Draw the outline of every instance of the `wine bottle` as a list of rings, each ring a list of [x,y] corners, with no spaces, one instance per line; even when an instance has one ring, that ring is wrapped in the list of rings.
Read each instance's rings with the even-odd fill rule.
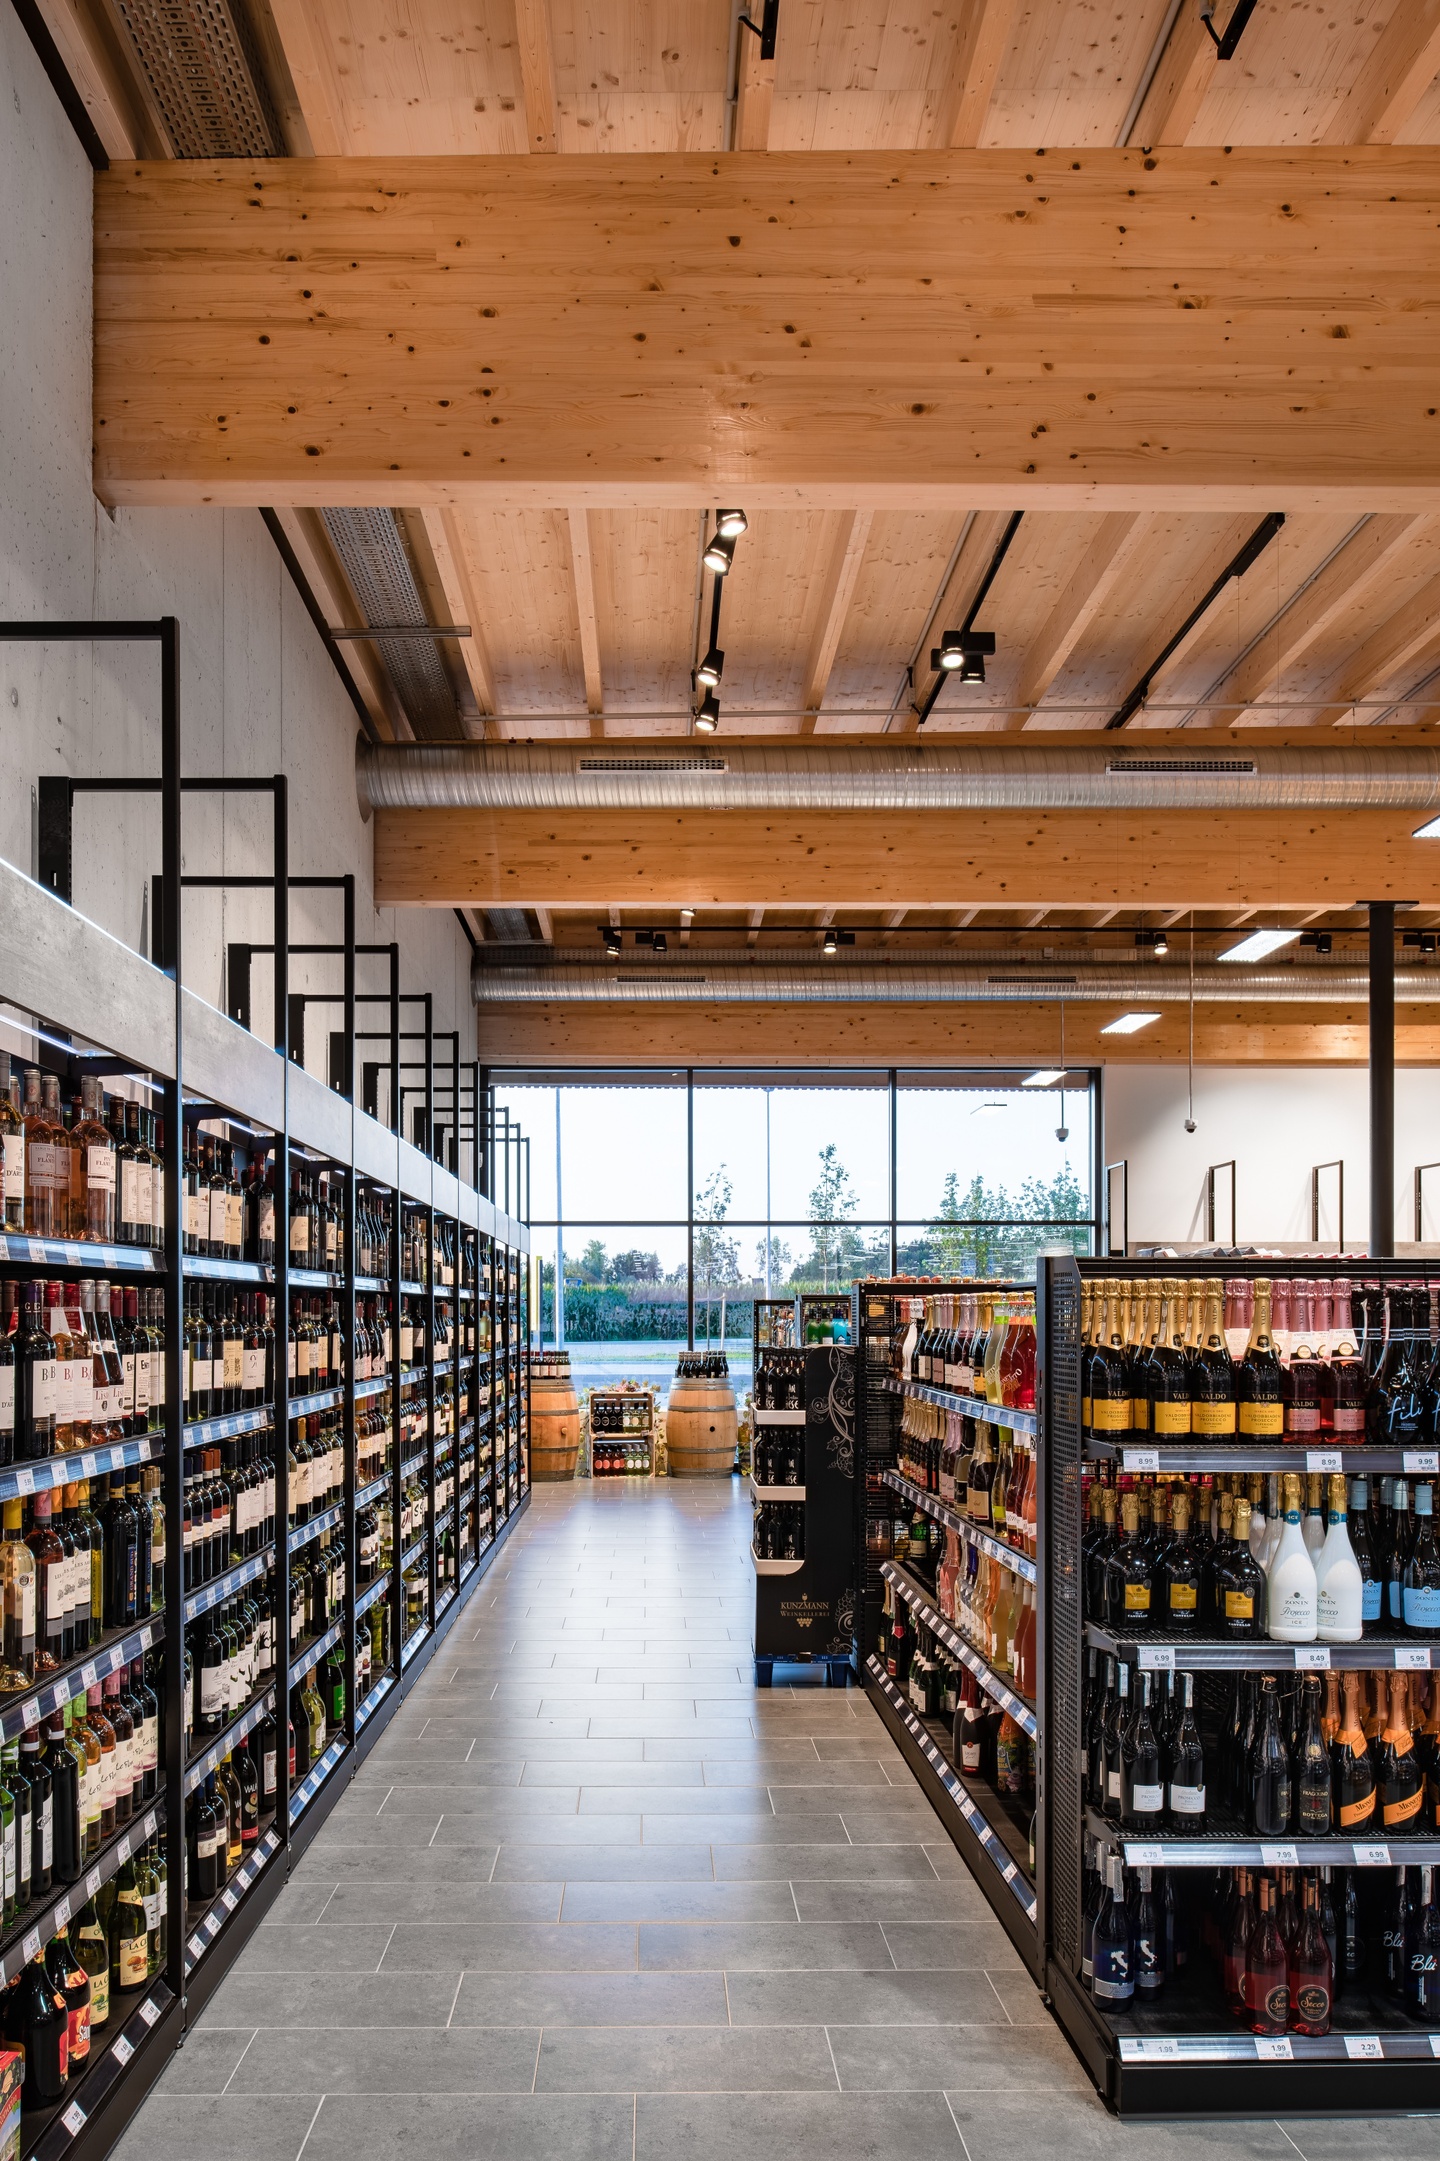
[[[1139,1535],[1139,1502],[1135,1493],[1126,1493],[1121,1502],[1122,1539],[1106,1560],[1106,1608],[1110,1626],[1127,1636],[1149,1632],[1151,1624],[1153,1566],[1146,1541]]]
[[[1121,1659],[1115,1666],[1115,1688],[1106,1723],[1104,1739],[1104,1814],[1118,1823],[1122,1819],[1124,1803],[1123,1737],[1129,1722],[1128,1690],[1130,1667]]]
[[[26,2055],[22,2102],[24,2109],[43,2108],[61,2100],[68,2082],[69,2015],[64,1995],[54,1987],[39,1951],[25,1964],[18,1984],[19,1998],[17,2009],[18,2035]]]
[[[1329,1478],[1328,1529],[1315,1563],[1317,1587],[1317,1634],[1323,1642],[1355,1642],[1362,1638],[1365,1582],[1348,1534],[1345,1478],[1337,1472]],[[1437,1558],[1437,1581],[1440,1581],[1440,1554]]]
[[[1317,1675],[1307,1674],[1303,1681],[1299,1730],[1293,1761],[1295,1829],[1303,1837],[1323,1837],[1331,1830],[1332,1788],[1330,1760],[1321,1725],[1321,1684]]]
[[[1142,1865],[1136,1869],[1134,1887],[1128,1903],[1131,1927],[1134,2000],[1137,2006],[1155,2002],[1163,1992],[1166,1975],[1163,1954],[1159,1908],[1154,1894],[1151,1868]]]
[[[1280,1727],[1278,1698],[1274,1676],[1267,1673],[1259,1678],[1260,1704],[1258,1728],[1248,1767],[1250,1829],[1255,1838],[1275,1839],[1284,1835],[1291,1827],[1292,1785],[1289,1753]]]
[[[1248,2021],[1251,2032],[1264,2037],[1285,2033],[1289,2019],[1288,1957],[1274,1915],[1272,1885],[1263,1874],[1259,1882],[1258,1916],[1247,1947],[1245,1986]]]
[[[1122,1741],[1123,1780],[1122,1793],[1122,1819],[1128,1829],[1158,1834],[1164,1822],[1165,1791],[1161,1768],[1160,1748],[1151,1717],[1151,1673],[1142,1670],[1138,1675],[1138,1697],[1136,1708]]]
[[[1268,1633],[1273,1640],[1294,1643],[1313,1642],[1318,1632],[1316,1569],[1303,1536],[1298,1474],[1286,1472],[1281,1480],[1284,1521],[1280,1542],[1268,1573]]]
[[[1343,1677],[1343,1712],[1341,1728],[1331,1749],[1332,1779],[1337,1829],[1342,1833],[1357,1831],[1373,1820],[1376,1808],[1375,1778],[1363,1726],[1360,1704],[1360,1674],[1348,1670]]]
[[[1257,1640],[1265,1635],[1267,1616],[1267,1587],[1265,1575],[1251,1553],[1248,1544],[1250,1505],[1243,1497],[1234,1503],[1234,1536],[1222,1547],[1218,1546],[1212,1558],[1216,1630],[1221,1637],[1232,1640]]]
[[[1423,1865],[1416,1872],[1416,1891],[1408,1912],[1405,1948],[1405,2005],[1410,2016],[1431,2027],[1440,2026],[1440,1912],[1434,1901],[1434,1869]]]
[[[1406,1632],[1429,1638],[1440,1632],[1440,1551],[1434,1537],[1432,1487],[1427,1481],[1415,1487],[1415,1524],[1413,1540],[1402,1571],[1402,1617]]]
[[[1178,1836],[1202,1835],[1206,1827],[1206,1779],[1203,1749],[1194,1713],[1194,1675],[1187,1671],[1180,1675],[1181,1703],[1179,1720],[1169,1758],[1166,1786],[1166,1816],[1168,1828]]]
[[[1425,1783],[1414,1748],[1408,1708],[1408,1677],[1403,1671],[1389,1675],[1389,1714],[1381,1735],[1376,1777],[1381,1819],[1386,1829],[1415,1829],[1423,1806]]]
[[[1242,1439],[1279,1441],[1283,1437],[1284,1419],[1282,1370],[1271,1336],[1270,1319],[1271,1283],[1261,1277],[1254,1282],[1254,1316],[1244,1356],[1234,1371],[1238,1433]]]
[[[1173,1633],[1193,1634],[1198,1631],[1200,1619],[1199,1607],[1203,1560],[1190,1528],[1190,1492],[1184,1487],[1175,1492],[1172,1508],[1173,1536],[1155,1572],[1159,1625]]]
[[[1124,1892],[1123,1865],[1119,1855],[1107,1856],[1105,1894],[1096,1917],[1093,1934],[1093,1972],[1092,1991],[1096,2001],[1110,2010],[1124,2010],[1133,2003],[1135,1992],[1132,1925]]]
[[[1376,1553],[1370,1518],[1369,1480],[1358,1476],[1350,1481],[1349,1498],[1348,1537],[1361,1577],[1361,1615],[1362,1637],[1380,1633],[1383,1627],[1383,1580]]]
[[[1290,2029],[1299,2034],[1322,2037],[1330,2028],[1334,1986],[1333,1954],[1322,1928],[1319,1891],[1314,1878],[1307,1873],[1298,1929],[1289,1947],[1287,1965]]]

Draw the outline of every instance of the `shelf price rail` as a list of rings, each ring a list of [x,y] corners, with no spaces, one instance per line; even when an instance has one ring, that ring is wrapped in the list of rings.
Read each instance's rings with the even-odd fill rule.
[[[373,1676],[363,1705],[355,1704],[354,1623],[388,1592],[399,1599],[399,1569],[355,1592],[356,1406],[389,1396],[392,1467],[364,1487],[365,1499],[399,1498],[399,1357],[386,1374],[292,1397],[282,1356],[272,1402],[205,1419],[182,1420],[185,1288],[194,1281],[264,1287],[274,1299],[278,1340],[286,1341],[292,1294],[329,1293],[339,1306],[342,1341],[354,1345],[356,1290],[388,1302],[397,1352],[401,1295],[477,1317],[470,1349],[459,1333],[441,1363],[462,1412],[476,1420],[477,1458],[523,1415],[528,1228],[286,1056],[284,782],[263,782],[276,801],[276,1050],[75,912],[63,898],[0,863],[0,997],[37,1038],[36,1063],[59,1069],[67,1093],[83,1071],[147,1090],[172,1142],[164,1169],[165,1230],[157,1248],[0,1233],[0,1274],[91,1275],[159,1284],[165,1297],[164,1430],[0,1469],[0,1499],[149,1463],[160,1464],[169,1537],[163,1609],[0,1706],[0,1734],[13,1739],[86,1686],[147,1651],[162,1651],[167,1743],[154,1822],[165,1838],[173,1900],[184,1880],[185,1804],[213,1747],[237,1743],[270,1700],[283,1721],[294,1679],[341,1641],[348,1671],[346,1727],[291,1793],[286,1750],[277,1751],[278,1808],[260,1843],[203,1915],[172,1916],[167,1970],[105,2052],[104,2102],[93,2108],[94,2072],[76,2089],[73,2126],[26,2117],[39,2151],[100,2157],[159,2070],[179,2031],[179,2000],[188,1993],[192,2018],[261,1916],[286,1872],[268,1864],[309,1837],[342,1788],[335,1771],[359,1740],[368,1748],[494,1558],[526,1495],[524,1475],[503,1482],[507,1505],[486,1540],[472,1539],[457,1597],[401,1651],[403,1608],[392,1608],[388,1671]],[[188,1763],[183,1750],[183,1634],[216,1606],[273,1571],[277,1615],[287,1615],[290,1557],[327,1530],[344,1531],[348,1561],[342,1618],[292,1661],[282,1621],[273,1685]],[[345,1466],[343,1499],[319,1517],[187,1592],[181,1542],[187,1453],[262,1433],[276,1464],[276,1522],[288,1522],[287,1434],[294,1418],[339,1411]],[[281,1231],[273,1262],[219,1259],[183,1252],[184,1166],[180,1135],[198,1117],[241,1149],[273,1149]],[[292,1160],[325,1172],[342,1203],[342,1264],[322,1271],[293,1266],[283,1231]],[[165,950],[179,950],[179,708],[167,691],[164,789]],[[384,1279],[359,1274],[354,1236],[360,1182],[391,1215],[393,1269]],[[433,1471],[436,1449],[433,1326],[417,1369],[423,1404],[421,1459]],[[409,1209],[421,1224],[422,1275],[400,1276],[400,1217]],[[433,1259],[440,1225],[464,1282],[442,1285]],[[478,1459],[456,1471],[478,1524],[481,1489]],[[119,1865],[119,1840],[100,1857],[105,1869]],[[172,643],[174,624],[139,627]],[[59,1899],[33,1925],[53,1928]]]

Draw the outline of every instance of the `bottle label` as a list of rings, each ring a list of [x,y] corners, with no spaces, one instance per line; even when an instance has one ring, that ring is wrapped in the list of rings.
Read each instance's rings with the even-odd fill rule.
[[[148,1977],[148,1945],[146,1933],[142,1933],[135,1936],[118,1938],[118,1984],[123,1989],[142,1988]]]
[[[1367,1417],[1363,1405],[1345,1405],[1337,1402],[1333,1408],[1332,1427],[1336,1436],[1349,1435],[1364,1435]]]
[[[1124,1605],[1126,1613],[1139,1612],[1148,1613],[1150,1608],[1150,1586],[1145,1583],[1127,1582],[1125,1586],[1125,1596]]]
[[[1254,1604],[1253,1595],[1247,1592],[1226,1590],[1224,1605],[1226,1619],[1232,1621],[1247,1621],[1254,1619]]]
[[[3,1197],[6,1202],[15,1201],[23,1205],[25,1186],[25,1152],[23,1131],[4,1134],[0,1142],[0,1149],[3,1153]]]
[[[1136,1784],[1132,1789],[1132,1811],[1136,1814],[1157,1814],[1162,1810],[1164,1803],[1164,1789],[1162,1785]]]
[[[1241,1435],[1250,1438],[1281,1438],[1284,1430],[1284,1406],[1280,1403],[1242,1402],[1238,1407],[1238,1429]]]
[[[1168,1606],[1172,1613],[1193,1613],[1197,1611],[1197,1587],[1192,1583],[1171,1582],[1169,1586]]]
[[[1233,1436],[1236,1430],[1236,1405],[1232,1402],[1218,1402],[1196,1401],[1191,1406],[1191,1431],[1197,1436],[1209,1438]]]
[[[1349,1803],[1342,1803],[1339,1810],[1339,1829],[1349,1829],[1367,1822],[1374,1816],[1376,1796],[1373,1790]]]
[[[247,1391],[263,1389],[265,1375],[265,1352],[263,1346],[259,1348],[244,1348],[242,1355],[242,1386]]]
[[[1286,1429],[1291,1436],[1306,1437],[1318,1434],[1321,1429],[1321,1416],[1318,1404],[1310,1405],[1291,1404],[1286,1412]]]
[[[1329,1991],[1320,1982],[1304,1982],[1297,1990],[1295,2004],[1296,2014],[1308,2025],[1327,2025],[1331,2014],[1331,2000]]]
[[[1091,1430],[1098,1433],[1118,1432],[1131,1430],[1131,1404],[1129,1398],[1115,1400],[1091,1399]]]
[[[1267,1991],[1264,2000],[1264,2014],[1271,2022],[1283,2028],[1287,2022],[1289,2010],[1288,1982],[1281,1982]]]
[[[102,2026],[108,2022],[110,2005],[109,2000],[109,1964],[107,1956],[100,1967],[90,1973],[90,1995],[89,2017],[92,2030]]]
[[[184,1205],[184,1233],[189,1238],[198,1241],[208,1237],[208,1197],[205,1193],[187,1192]]]
[[[30,1149],[30,1178],[32,1186],[41,1186],[68,1190],[70,1149],[49,1143],[35,1142]]]
[[[1112,1970],[1104,1975],[1097,1966],[1093,1983],[1093,1994],[1098,2001],[1130,2002],[1133,1998],[1134,1984],[1123,1959],[1119,1954],[1111,1954],[1108,1964]]]
[[[201,1670],[201,1711],[203,1717],[222,1713],[226,1707],[228,1699],[225,1665],[216,1666],[203,1666]]]
[[[121,1201],[120,1212],[123,1223],[128,1226],[148,1225],[149,1217],[148,1165],[143,1198],[143,1214],[140,1171],[142,1167],[133,1159],[124,1159],[121,1165],[120,1185]]]
[[[93,1192],[114,1193],[116,1186],[116,1156],[112,1146],[91,1144],[86,1149],[86,1178],[89,1189]]]
[[[1383,1810],[1383,1823],[1388,1827],[1408,1822],[1420,1813],[1424,1798],[1423,1787],[1414,1793],[1385,1803]]]
[[[15,1365],[11,1363],[0,1367],[0,1432],[13,1434],[15,1419]]]
[[[1206,1802],[1206,1786],[1184,1786],[1172,1783],[1169,1789],[1169,1808],[1173,1814],[1199,1816],[1205,1814]]]
[[[1156,1400],[1152,1406],[1152,1431],[1158,1436],[1188,1435],[1192,1431],[1191,1403]]]
[[[1407,1586],[1403,1590],[1403,1619],[1406,1627],[1430,1633],[1440,1631],[1440,1586]]]
[[[1366,1579],[1362,1586],[1362,1621],[1378,1622],[1381,1618],[1382,1604],[1382,1585],[1379,1579]]]

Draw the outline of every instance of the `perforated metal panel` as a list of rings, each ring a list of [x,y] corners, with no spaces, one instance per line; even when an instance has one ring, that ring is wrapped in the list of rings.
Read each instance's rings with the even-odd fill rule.
[[[327,530],[368,622],[423,626],[428,619],[395,513],[384,508],[342,508],[323,511]],[[433,642],[426,638],[375,639],[387,671],[417,737],[442,740],[455,737],[459,727],[453,686]]]
[[[1046,1478],[1045,1583],[1047,1641],[1045,1695],[1042,1717],[1047,1798],[1046,1891],[1049,1936],[1054,1958],[1078,1977],[1082,1899],[1083,1798],[1080,1771],[1083,1671],[1081,1438],[1079,1412],[1080,1370],[1080,1274],[1074,1260],[1044,1259],[1040,1264],[1041,1397],[1043,1418],[1041,1456]]]
[[[177,158],[271,157],[283,154],[285,145],[249,20],[236,0],[117,0],[119,13]]]

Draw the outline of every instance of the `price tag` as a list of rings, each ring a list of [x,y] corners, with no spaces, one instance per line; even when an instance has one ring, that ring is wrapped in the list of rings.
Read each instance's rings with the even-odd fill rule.
[[[221,1898],[221,1902],[228,1912],[233,1912],[236,1904],[236,1899],[234,1891],[227,1887]]]
[[[1436,1474],[1440,1469],[1440,1451],[1403,1451],[1402,1456],[1402,1468],[1407,1475]]]
[[[32,1929],[24,1937],[22,1945],[22,1952],[24,1959],[28,1961],[38,1955],[40,1948],[40,1938],[38,1930]]]
[[[1428,1646],[1401,1647],[1397,1646],[1394,1651],[1394,1665],[1397,1670],[1421,1670],[1428,1669],[1430,1664],[1430,1654]]]
[[[71,1902],[68,1895],[57,1904],[54,1913],[54,1927],[57,1934],[67,1927],[71,1916]]]
[[[1347,2057],[1353,2060],[1382,2060],[1383,2052],[1379,2037],[1372,2035],[1363,2036],[1348,2035],[1344,2037]]]
[[[65,1263],[70,1266],[78,1266],[83,1265],[84,1255],[82,1247],[78,1244],[66,1242],[63,1249]]]
[[[129,1859],[131,1848],[130,1834],[127,1833],[120,1841],[117,1847],[118,1860],[122,1864]]]
[[[100,1887],[101,1877],[99,1869],[95,1868],[88,1872],[85,1880],[87,1897],[93,1897]]]
[[[1256,2055],[1260,2061],[1286,2061],[1293,2060],[1293,2048],[1289,2037],[1257,2037],[1255,2041]]]
[[[114,2042],[112,2052],[116,2060],[123,2066],[129,2063],[134,2054],[134,2047],[122,2033]]]
[[[1132,1867],[1162,1867],[1164,1863],[1164,1849],[1160,1843],[1141,1843],[1126,1840],[1125,1845],[1126,1864]]]
[[[1138,2042],[1138,2050],[1145,2059],[1173,2059],[1179,2056],[1179,2045],[1177,2037],[1148,2037]]]
[[[203,1953],[205,1946],[204,1940],[200,1935],[196,1934],[189,1939],[188,1947],[192,1960],[197,1960]]]
[[[1390,1866],[1390,1848],[1384,1844],[1356,1844],[1353,1848],[1354,1863],[1358,1866]]]
[[[153,1836],[158,1826],[157,1814],[153,1811],[147,1815],[144,1825],[144,1831],[147,1838]]]
[[[81,1667],[81,1679],[83,1687],[87,1689],[96,1684],[98,1677],[95,1662],[87,1661]]]
[[[139,2015],[146,2025],[151,2029],[156,2023],[160,2014],[157,2004],[152,1999],[148,1999],[140,2006]]]
[[[1013,1880],[1017,1872],[1016,1865],[1012,1862],[1008,1862],[1002,1872],[1002,1880],[1008,1884]]]
[[[1261,1862],[1263,1867],[1295,1867],[1299,1865],[1297,1848],[1292,1844],[1278,1844],[1274,1845],[1261,1843]]]
[[[95,1454],[87,1453],[80,1458],[78,1469],[81,1476],[88,1479],[96,1475],[99,1466]]]
[[[28,1241],[30,1261],[39,1263],[45,1261],[47,1249],[44,1241],[32,1239]]]
[[[1138,1662],[1141,1670],[1158,1670],[1174,1672],[1175,1668],[1175,1651],[1173,1645],[1149,1645],[1141,1643],[1138,1647]]]
[[[33,1494],[35,1490],[34,1472],[29,1468],[23,1466],[16,1469],[15,1476],[16,1492],[23,1495]]]
[[[40,1710],[38,1700],[33,1698],[25,1701],[21,1707],[21,1717],[23,1729],[28,1730],[39,1722]]]
[[[1329,1670],[1331,1665],[1331,1654],[1329,1648],[1324,1646],[1297,1646],[1294,1653],[1294,1662],[1296,1670]]]
[[[1342,1451],[1336,1449],[1329,1450],[1306,1450],[1305,1459],[1307,1473],[1333,1473],[1342,1471],[1343,1463]]]
[[[1122,1468],[1128,1472],[1155,1473],[1159,1471],[1159,1454],[1157,1450],[1124,1448],[1122,1452]]]
[[[61,2121],[72,2137],[77,2135],[87,2120],[86,2112],[77,2101],[70,2104],[62,2114]]]

